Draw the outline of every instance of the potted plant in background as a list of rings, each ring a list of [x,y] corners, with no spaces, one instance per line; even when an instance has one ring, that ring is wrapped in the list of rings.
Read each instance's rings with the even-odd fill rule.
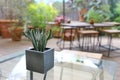
[[[115,21],[118,22],[120,22],[120,0],[116,5],[115,11],[113,12],[115,12],[117,16],[115,17]],[[118,28],[116,29],[120,30],[120,26],[119,26],[115,28]]]
[[[15,27],[18,22],[18,19],[20,18],[17,18],[22,16],[23,18],[25,13],[26,13],[26,9],[27,5],[28,5],[34,1],[32,0],[0,0],[0,4],[1,2],[0,6],[1,10],[0,8],[0,13],[1,17],[0,18],[1,18],[0,23],[0,35],[4,38],[11,38],[11,32],[10,34],[8,28],[13,27],[14,23],[15,25]]]
[[[10,28],[8,28],[10,35],[11,35],[11,39],[14,41],[21,41],[23,30],[24,21],[20,18],[19,19],[16,23],[12,24]]]
[[[47,22],[50,21],[54,20],[55,15],[56,17],[57,12],[53,7],[49,5],[44,3],[38,3],[40,4],[33,3],[35,4],[31,4],[28,6],[27,13],[27,21],[28,19],[31,25],[33,27],[29,29],[24,32],[24,35],[29,39],[30,39],[33,45],[33,48],[28,50],[26,50],[26,66],[28,70],[46,74],[48,70],[52,68],[54,65],[54,49],[48,48],[46,48],[47,43],[50,38],[52,38],[52,31],[50,30],[48,31],[46,30]]]

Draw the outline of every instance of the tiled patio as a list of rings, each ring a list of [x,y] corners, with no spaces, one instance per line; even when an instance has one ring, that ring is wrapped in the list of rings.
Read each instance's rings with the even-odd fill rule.
[[[31,47],[31,42],[27,39],[23,37],[22,41],[18,42],[14,42],[10,40],[12,39],[6,39],[0,38],[0,57],[3,58],[4,58],[4,59],[0,59],[1,61],[5,59],[10,59],[8,58],[13,57],[20,55],[25,53],[23,52],[30,47]],[[120,50],[112,52],[111,53],[111,57],[107,58],[109,57],[106,57],[107,53],[107,51],[101,52],[105,55],[104,56],[103,58],[109,60],[115,61],[119,64],[118,65],[117,73],[115,77],[116,79],[114,80],[120,80]],[[50,40],[49,41],[47,46],[50,47],[54,48],[56,50],[61,50],[57,47],[56,43],[57,41],[58,40],[54,38]],[[12,68],[17,61],[13,59],[14,60],[12,60],[5,62],[4,61],[4,66],[0,66],[2,67],[6,67],[8,68],[11,64]],[[120,47],[119,45],[120,43],[120,38],[114,38],[113,43],[115,46]],[[104,37],[102,41],[104,42],[101,44],[105,44],[106,43],[106,39],[108,38]],[[0,79],[3,80],[5,79]],[[75,44],[76,46],[76,43]]]

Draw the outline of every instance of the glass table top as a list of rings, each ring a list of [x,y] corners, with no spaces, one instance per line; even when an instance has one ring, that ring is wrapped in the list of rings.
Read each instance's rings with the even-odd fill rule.
[[[54,68],[53,68],[47,72],[46,80],[114,80],[115,72],[116,72],[117,64],[116,62],[101,59],[97,59],[91,58],[87,56],[82,56],[82,57],[77,55],[73,53],[74,54],[70,54],[68,53],[64,54],[60,52],[55,52],[55,63]],[[30,80],[30,71],[26,70],[25,55],[17,57],[12,60],[7,61],[3,63],[1,63],[1,69],[0,74],[1,78],[0,80]],[[34,80],[43,80],[44,74],[34,72],[33,75]]]

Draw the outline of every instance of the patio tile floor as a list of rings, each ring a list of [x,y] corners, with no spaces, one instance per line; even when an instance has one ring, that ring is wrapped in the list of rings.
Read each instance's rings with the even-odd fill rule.
[[[32,46],[30,41],[27,39],[23,37],[22,41],[19,42],[19,41],[16,42],[10,40],[12,39],[6,39],[0,38],[0,56],[1,58],[7,56],[9,56],[7,58],[11,56],[13,57],[21,51],[24,53],[25,50]],[[111,56],[110,57],[106,57],[107,53],[107,51],[101,52],[105,55],[104,56],[103,58],[107,60],[117,61],[116,62],[118,63],[118,67],[117,72],[115,78],[115,80],[120,80],[120,50],[116,51],[111,52]],[[50,40],[49,41],[47,45],[47,47],[50,47],[55,49],[56,50],[61,50],[57,47],[56,43],[57,41],[58,40],[54,38]],[[113,40],[113,44],[116,46],[120,48],[120,38],[114,38]],[[17,61],[13,59],[13,60],[8,61],[7,63],[5,62],[4,62],[6,66],[11,66],[9,65],[13,66],[16,61],[17,63]],[[105,36],[102,41],[102,44],[105,44],[107,40],[107,39]],[[6,72],[7,74],[7,71]]]

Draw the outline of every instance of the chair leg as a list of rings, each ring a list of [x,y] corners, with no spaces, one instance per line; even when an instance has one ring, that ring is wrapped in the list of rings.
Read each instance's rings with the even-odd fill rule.
[[[70,51],[72,47],[72,27],[70,30],[71,35],[70,38],[70,49],[69,47]]]
[[[79,50],[81,46],[80,43],[81,39],[80,41],[81,37],[80,35],[77,35],[77,37],[79,45]]]
[[[86,35],[85,41],[86,39],[85,43],[86,41],[86,51],[89,51],[89,46],[90,36],[88,35]]]
[[[84,44],[84,35],[81,37],[83,38],[82,41],[82,50],[83,52]]]
[[[108,58],[110,56],[111,48],[112,36],[111,34],[108,35],[109,39],[108,41],[109,45],[108,54]]]
[[[95,41],[95,36],[93,36],[93,51],[94,53],[96,49],[94,49],[98,46],[95,46],[96,40]]]
[[[101,39],[99,35],[98,35],[97,39],[98,51],[99,52],[101,52],[100,48],[101,44]]]

